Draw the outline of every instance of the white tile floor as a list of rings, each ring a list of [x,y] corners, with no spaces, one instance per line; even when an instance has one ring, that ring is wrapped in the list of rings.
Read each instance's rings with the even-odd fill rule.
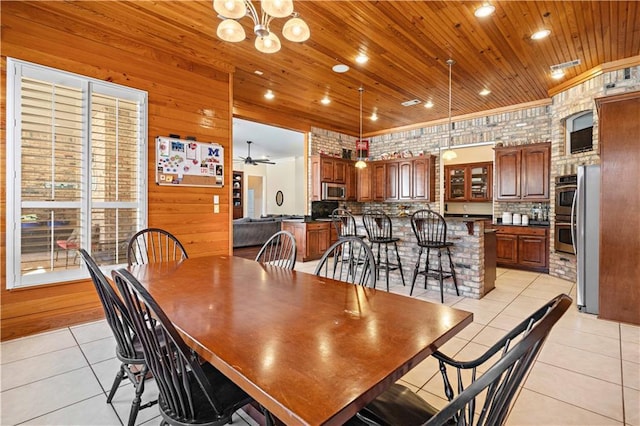
[[[518,395],[507,421],[507,425],[627,425],[640,426],[640,328],[598,319],[591,315],[581,314],[573,307],[556,325]],[[114,341],[105,322],[100,321],[40,334],[2,343],[0,373],[1,425],[121,425],[127,422],[133,387],[125,382],[117,392],[112,405],[106,404],[106,396],[119,365],[114,355]],[[480,300],[446,295],[445,303],[454,307],[474,312],[474,322],[445,345],[442,351],[459,359],[467,359],[481,353],[504,333],[545,302],[561,292],[566,292],[575,298],[575,285],[543,274],[499,269],[496,289]],[[427,359],[404,376],[401,381],[436,406],[444,405],[441,380],[434,359]],[[160,424],[158,409],[154,407],[140,411],[137,424]],[[439,294],[422,290],[415,292],[414,297],[439,303]],[[156,385],[150,380],[143,396],[144,400],[157,397]],[[234,425],[255,424],[242,411],[235,416]],[[296,270],[313,272],[316,262],[297,263]],[[408,287],[394,286],[391,291],[408,295]]]

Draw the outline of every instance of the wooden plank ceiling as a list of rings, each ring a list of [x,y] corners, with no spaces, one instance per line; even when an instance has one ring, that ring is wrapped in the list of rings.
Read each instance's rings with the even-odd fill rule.
[[[453,116],[549,98],[549,90],[567,80],[602,64],[638,55],[640,51],[640,1],[491,1],[496,8],[494,15],[483,19],[473,16],[481,1],[294,1],[295,9],[311,28],[311,39],[301,44],[289,42],[281,36],[282,50],[273,54],[263,54],[254,49],[253,22],[247,16],[240,21],[245,27],[247,39],[239,43],[226,43],[216,37],[216,28],[220,20],[213,9],[211,0],[197,1],[35,2],[46,13],[59,13],[66,22],[77,20],[128,38],[138,48],[150,46],[193,61],[222,66],[229,64],[234,67],[234,110],[238,116],[301,129],[313,125],[357,136],[359,109],[358,87],[364,87],[364,134],[445,118],[448,114],[448,58],[456,60],[452,70]],[[567,69],[563,80],[552,80],[549,66],[577,59],[581,61],[580,65]],[[551,30],[550,37],[539,41],[530,40],[531,33],[543,28]],[[331,68],[338,63],[347,64],[351,69],[343,74],[334,73]],[[270,29],[280,35],[284,19],[274,19]],[[365,53],[370,60],[362,66],[354,61],[358,53]],[[400,103],[416,98],[422,103],[404,108]],[[277,97],[269,102],[263,95],[270,88]],[[379,118],[375,123],[368,118],[375,109]],[[492,91],[487,97],[478,95],[484,87]],[[325,95],[331,99],[329,106],[319,103]],[[423,106],[428,99],[435,104],[430,110]]]

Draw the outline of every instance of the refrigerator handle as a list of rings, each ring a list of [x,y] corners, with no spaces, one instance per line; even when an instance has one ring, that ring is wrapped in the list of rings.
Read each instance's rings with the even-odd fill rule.
[[[572,240],[572,244],[574,251],[577,257],[577,240],[576,242],[577,234],[577,211],[576,211],[578,195],[580,191],[580,183],[578,180],[577,185],[572,202],[571,216],[570,221],[570,225]]]

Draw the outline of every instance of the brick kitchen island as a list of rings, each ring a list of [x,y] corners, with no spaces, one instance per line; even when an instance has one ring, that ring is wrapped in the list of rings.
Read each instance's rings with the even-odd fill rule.
[[[447,229],[447,240],[454,244],[451,248],[452,257],[455,267],[459,291],[461,296],[479,299],[494,288],[495,274],[495,235],[493,231],[485,228],[485,219],[450,217],[446,217]],[[393,236],[399,238],[398,247],[402,263],[406,285],[410,286],[413,273],[419,250],[416,238],[412,230],[410,216],[391,216],[393,227]],[[445,279],[444,284],[445,293],[455,295],[455,289],[451,279]],[[390,271],[390,284],[401,285],[400,273],[396,271]],[[436,279],[428,278],[427,289],[439,292],[439,284]],[[363,223],[362,216],[355,216],[359,233],[366,235]],[[424,277],[419,275],[416,279],[415,291],[424,288]],[[430,257],[432,263],[437,261],[437,256],[433,252]],[[425,255],[423,253],[420,269],[424,268]],[[381,289],[380,282],[385,280],[382,275],[376,286]],[[447,268],[445,259],[443,259],[444,268]],[[389,254],[391,260],[393,256],[392,250]]]

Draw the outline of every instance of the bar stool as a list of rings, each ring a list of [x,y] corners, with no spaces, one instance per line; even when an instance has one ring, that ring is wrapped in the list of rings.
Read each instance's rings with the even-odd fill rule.
[[[363,222],[373,251],[376,244],[377,246],[376,271],[378,280],[380,276],[380,269],[385,269],[387,291],[389,291],[389,271],[399,269],[403,286],[405,285],[404,275],[396,242],[401,239],[392,237],[392,222],[388,215],[380,211],[367,212],[363,216]],[[388,247],[392,243],[396,255],[397,263],[389,263]],[[381,245],[385,246],[385,255],[384,260],[381,259]]]
[[[419,210],[412,214],[411,221],[413,231],[417,239],[417,243],[420,248],[413,275],[410,295],[412,295],[417,275],[421,274],[425,276],[425,289],[427,284],[427,277],[439,279],[441,298],[441,303],[444,302],[443,280],[447,278],[452,278],[457,295],[459,295],[455,271],[450,252],[450,247],[454,244],[446,240],[447,225],[443,217],[439,214],[429,209]],[[437,269],[431,268],[429,258],[431,248],[438,251],[438,262]],[[442,250],[446,250],[449,261],[449,271],[443,270],[442,259]],[[419,271],[421,257],[425,247],[427,252],[424,271]]]
[[[367,236],[360,234],[360,236],[357,232],[356,222],[354,216],[347,210],[342,208],[334,209],[331,215],[332,222],[335,228],[337,233],[338,239],[346,237],[354,236],[360,238],[364,238]]]

